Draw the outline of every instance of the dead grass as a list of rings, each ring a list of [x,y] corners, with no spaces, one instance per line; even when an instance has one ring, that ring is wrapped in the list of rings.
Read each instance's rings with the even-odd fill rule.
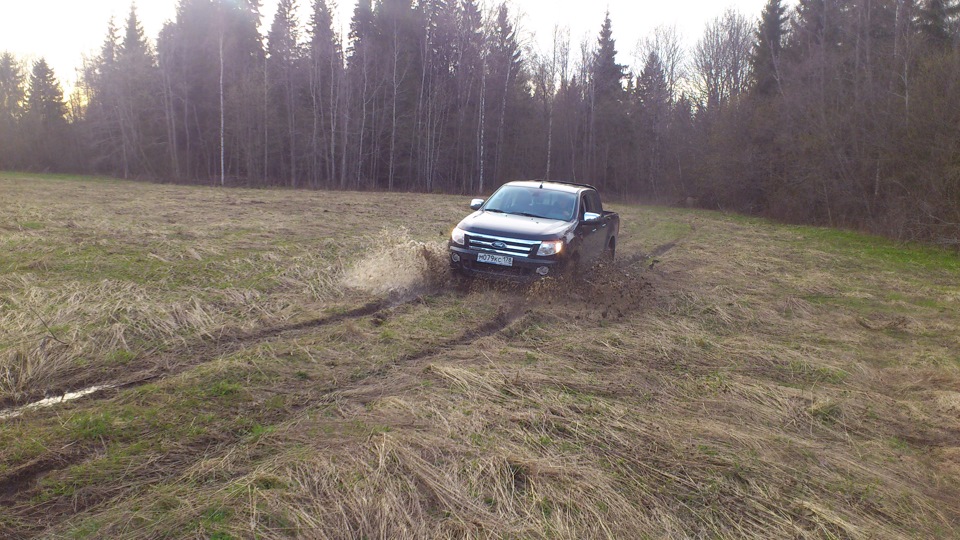
[[[206,351],[147,384],[0,422],[0,535],[10,537],[141,538],[149,537],[260,538],[951,538],[960,535],[960,356],[957,265],[935,253],[890,247],[842,233],[774,225],[701,212],[619,206],[626,227],[618,249],[622,262],[576,285],[545,281],[527,289],[451,282],[443,272],[442,242],[465,207],[460,197],[227,190],[6,177],[0,180],[0,196],[15,202],[0,209],[0,306],[0,354],[8,355],[1,391],[9,398],[82,380],[109,381],[118,372],[163,358],[179,362],[177,351]],[[84,205],[44,205],[50,189]],[[236,338],[231,347],[196,349],[224,334]],[[330,324],[296,325],[340,313]],[[658,253],[652,269],[642,253]]]

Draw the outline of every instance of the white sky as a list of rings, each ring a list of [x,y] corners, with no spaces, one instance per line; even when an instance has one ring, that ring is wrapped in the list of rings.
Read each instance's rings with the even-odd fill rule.
[[[603,20],[604,12],[609,8],[620,63],[635,65],[636,43],[659,25],[676,26],[689,45],[696,42],[706,22],[716,17],[729,7],[739,10],[751,20],[757,20],[767,0],[575,0],[510,0],[512,15],[520,17],[520,31],[535,34],[542,50],[548,51],[554,25],[570,28],[571,55],[575,56],[584,37],[595,40]],[[83,57],[96,55],[104,39],[108,20],[113,16],[121,30],[132,0],[0,0],[0,51],[12,51],[18,58],[31,61],[44,56],[66,89],[71,87]],[[164,22],[174,17],[177,0],[138,0],[137,11],[149,38],[155,40]],[[339,0],[336,10],[337,22],[347,29],[356,0]],[[268,29],[276,8],[276,0],[264,0],[262,33]],[[308,21],[310,0],[298,0],[302,25]],[[494,0],[486,0],[487,5],[495,5]],[[784,3],[793,6],[793,0]]]

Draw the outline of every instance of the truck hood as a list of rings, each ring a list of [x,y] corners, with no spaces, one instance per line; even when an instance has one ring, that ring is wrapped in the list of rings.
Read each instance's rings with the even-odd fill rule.
[[[566,221],[505,214],[494,212],[478,211],[468,216],[459,223],[458,227],[466,232],[511,238],[531,240],[547,240],[559,238],[565,234],[574,224]]]

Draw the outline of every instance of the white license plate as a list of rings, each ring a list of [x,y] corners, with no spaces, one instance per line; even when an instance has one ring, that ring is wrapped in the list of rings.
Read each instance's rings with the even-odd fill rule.
[[[477,262],[492,264],[511,267],[513,266],[513,257],[484,253],[480,253],[477,257]]]

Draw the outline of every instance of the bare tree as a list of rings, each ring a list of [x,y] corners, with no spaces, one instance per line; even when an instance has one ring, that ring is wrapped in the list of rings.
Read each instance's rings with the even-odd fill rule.
[[[752,45],[752,25],[743,15],[732,9],[708,24],[693,53],[693,84],[708,110],[715,110],[722,104],[746,90],[749,82],[750,56]]]
[[[650,53],[655,53],[662,66],[671,100],[679,97],[680,87],[681,82],[687,77],[687,54],[683,44],[683,38],[675,26],[657,26],[651,34],[639,42],[636,53],[636,72],[640,72],[650,57]]]

